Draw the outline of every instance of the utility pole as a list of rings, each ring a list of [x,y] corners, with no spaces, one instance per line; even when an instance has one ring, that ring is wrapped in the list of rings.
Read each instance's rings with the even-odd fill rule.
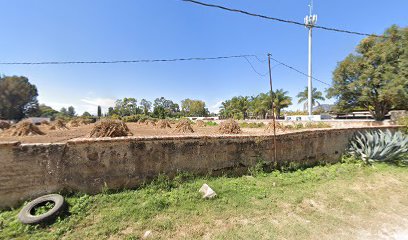
[[[271,55],[272,54],[268,53],[268,61],[269,73],[270,87],[271,105],[272,110],[273,128],[273,134],[274,152],[274,159],[275,163],[277,159],[277,155],[276,138],[276,128],[275,111],[274,101],[273,90],[272,80],[271,61]]]
[[[309,16],[306,16],[304,20],[305,25],[309,30],[308,51],[308,115],[312,117],[312,107],[313,109],[312,101],[313,103],[312,94],[313,87],[312,84],[312,29],[315,25],[317,21],[317,15],[313,15],[312,13],[313,9],[313,0],[311,0],[310,4],[309,5]]]

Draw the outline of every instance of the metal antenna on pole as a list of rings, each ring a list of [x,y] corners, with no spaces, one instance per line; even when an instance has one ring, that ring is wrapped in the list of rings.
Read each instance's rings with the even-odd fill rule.
[[[315,25],[317,21],[317,15],[312,15],[313,7],[313,0],[311,0],[309,6],[309,16],[306,16],[304,20],[305,25],[309,30],[308,54],[308,113],[309,117],[312,116],[313,101],[312,96],[313,87],[312,84],[312,29]]]

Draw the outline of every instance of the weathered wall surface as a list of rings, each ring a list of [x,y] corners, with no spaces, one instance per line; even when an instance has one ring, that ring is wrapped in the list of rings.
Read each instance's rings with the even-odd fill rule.
[[[355,128],[353,129],[338,129],[307,131],[280,135],[276,137],[277,158],[274,160],[274,145],[272,136],[219,136],[197,137],[193,136],[171,137],[138,137],[107,139],[85,139],[70,141],[64,144],[40,144],[0,143],[0,208],[15,206],[20,202],[43,194],[65,190],[72,191],[78,191],[92,194],[100,192],[105,187],[112,189],[133,188],[161,173],[173,175],[180,171],[201,174],[214,173],[233,168],[247,168],[255,165],[260,160],[273,164],[314,164],[320,162],[334,162],[338,161],[353,134],[357,131],[368,128]]]

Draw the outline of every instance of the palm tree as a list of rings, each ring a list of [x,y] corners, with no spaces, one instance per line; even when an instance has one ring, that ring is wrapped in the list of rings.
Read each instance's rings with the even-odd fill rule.
[[[292,103],[292,98],[286,94],[288,94],[288,92],[283,90],[284,89],[277,89],[273,94],[274,100],[274,104],[276,116],[278,118],[280,117],[281,111],[282,109],[287,107],[291,105]]]
[[[323,96],[322,92],[318,91],[317,88],[313,88],[312,93],[312,106],[315,106],[316,102],[318,106],[320,106],[320,102],[316,100],[319,100],[324,101],[325,99]],[[298,102],[299,104],[303,102],[305,102],[304,105],[304,109],[307,109],[308,105],[308,89],[309,88],[305,87],[305,90],[301,92],[298,93],[296,97],[298,98]]]

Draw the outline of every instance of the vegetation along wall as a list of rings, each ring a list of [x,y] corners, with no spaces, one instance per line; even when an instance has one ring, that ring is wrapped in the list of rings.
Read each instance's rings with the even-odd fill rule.
[[[133,137],[110,139],[81,139],[59,144],[40,144],[0,143],[0,208],[15,206],[25,200],[51,192],[72,191],[94,194],[100,192],[104,189],[118,189],[133,188],[161,174],[173,176],[179,172],[188,172],[196,174],[219,174],[228,170],[236,171],[249,168],[261,160],[270,166],[283,165],[311,165],[323,162],[337,162],[346,148],[350,139],[356,131],[363,130],[369,128],[351,128],[307,131],[278,135],[276,140],[277,158],[274,160],[274,145],[272,136],[247,136],[243,135],[229,136],[213,136],[201,137],[191,136],[169,137]],[[394,128],[389,126],[376,128]]]

